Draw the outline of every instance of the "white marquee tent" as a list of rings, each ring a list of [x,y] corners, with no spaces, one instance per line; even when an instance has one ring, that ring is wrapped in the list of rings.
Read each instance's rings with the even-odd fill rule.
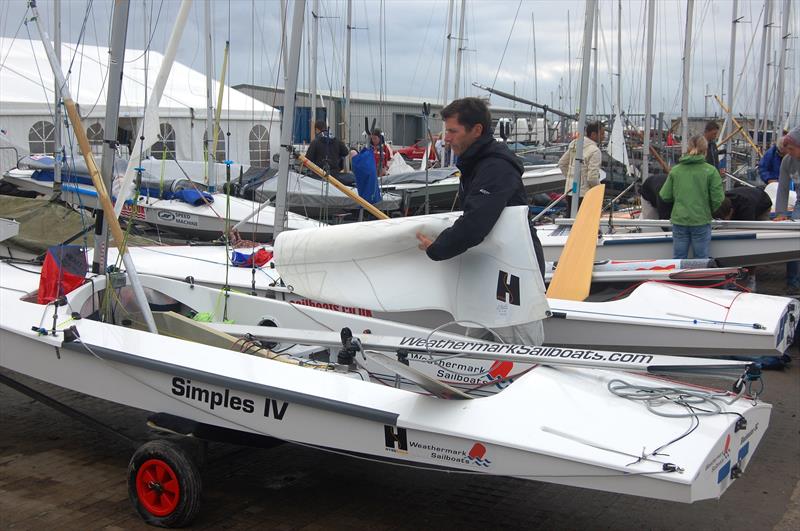
[[[13,147],[17,150],[0,149],[0,174],[16,164],[15,157],[51,149],[54,109],[54,79],[41,42],[0,37],[0,148]],[[160,120],[162,132],[167,137],[157,153],[162,154],[164,146],[181,160],[203,160],[206,125],[206,75],[177,62],[173,66],[160,103]],[[227,86],[224,90],[220,125],[223,134],[217,151],[236,163],[264,165],[279,148],[280,111]],[[61,60],[65,73],[71,62],[71,72],[68,83],[90,137],[99,154],[105,115],[106,90],[109,56],[107,47],[69,44],[63,44]],[[120,142],[132,145],[145,109],[145,96],[151,91],[163,58],[162,54],[151,50],[147,55],[149,70],[145,72],[145,52],[128,48],[126,52],[119,116]],[[80,156],[74,139],[63,141],[68,152]],[[214,80],[213,102],[216,106],[219,83]]]

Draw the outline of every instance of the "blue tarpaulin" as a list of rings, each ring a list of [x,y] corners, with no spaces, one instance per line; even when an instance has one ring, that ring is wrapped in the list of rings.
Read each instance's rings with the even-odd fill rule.
[[[371,204],[375,204],[381,201],[381,195],[378,183],[377,172],[373,151],[368,148],[363,148],[359,153],[352,158],[352,167],[356,182],[356,187],[360,196]]]

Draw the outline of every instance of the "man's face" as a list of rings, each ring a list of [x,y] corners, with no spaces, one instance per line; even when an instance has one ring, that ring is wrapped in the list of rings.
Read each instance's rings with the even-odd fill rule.
[[[480,137],[483,132],[483,128],[482,124],[477,124],[469,130],[463,125],[459,123],[457,117],[446,118],[445,123],[445,141],[451,145],[451,149],[456,155],[460,156]]]
[[[601,127],[598,131],[598,132],[590,134],[589,137],[591,139],[597,143],[602,143],[605,137],[605,129]]]
[[[793,143],[784,142],[783,151],[784,154],[796,159],[800,159],[800,146]]]
[[[371,135],[371,143],[376,146],[379,145],[380,141],[380,136],[376,135]]]
[[[712,129],[714,130],[706,131],[704,132],[704,136],[706,140],[710,142],[711,141],[716,139],[718,135],[719,129]]]

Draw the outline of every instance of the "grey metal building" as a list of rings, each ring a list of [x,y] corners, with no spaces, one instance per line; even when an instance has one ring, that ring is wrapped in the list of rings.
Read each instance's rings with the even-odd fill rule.
[[[317,119],[326,119],[332,133],[353,145],[365,142],[365,117],[371,128],[374,121],[376,127],[382,130],[387,141],[396,146],[407,146],[426,136],[424,118],[422,114],[423,102],[430,102],[431,112],[428,125],[433,135],[441,130],[440,114],[442,107],[441,103],[434,103],[430,99],[398,96],[387,96],[382,102],[376,94],[358,93],[353,92],[351,95],[349,132],[345,133],[344,106],[344,98],[340,95],[320,94],[317,104]],[[298,90],[296,94],[296,106],[294,134],[294,143],[309,143],[312,124],[310,104],[312,99],[307,91]],[[282,110],[284,93],[283,88],[241,84],[233,87],[258,100]],[[524,108],[503,107],[490,105],[494,124],[498,119],[505,118],[511,119],[524,118],[532,119],[542,116],[540,112]]]

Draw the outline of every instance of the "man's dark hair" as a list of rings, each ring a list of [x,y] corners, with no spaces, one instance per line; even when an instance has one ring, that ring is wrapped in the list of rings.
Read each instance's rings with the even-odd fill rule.
[[[585,128],[585,136],[589,137],[593,134],[598,133],[604,128],[603,123],[599,121],[595,121],[587,124]]]
[[[317,120],[314,125],[315,129],[319,130],[321,132],[327,131],[328,127],[325,121],[323,120]]]
[[[732,212],[733,208],[732,201],[726,196],[718,208],[713,214],[713,218],[718,219],[727,219]]]
[[[371,133],[371,135],[377,136],[381,136],[382,134],[382,130],[378,128],[374,128]]]
[[[473,97],[468,97],[452,101],[440,112],[443,119],[455,117],[458,123],[463,126],[469,131],[477,124],[481,124],[483,129],[483,134],[491,133],[491,115],[487,106],[483,100]]]
[[[718,122],[711,120],[712,121],[708,121],[705,125],[704,132],[707,132],[716,131],[720,129]]]

